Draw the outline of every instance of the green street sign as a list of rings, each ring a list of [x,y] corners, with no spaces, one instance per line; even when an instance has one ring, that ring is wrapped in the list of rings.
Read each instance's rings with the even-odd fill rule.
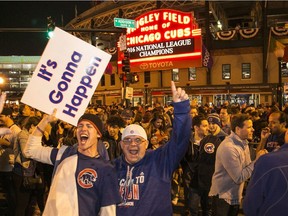
[[[114,27],[125,28],[135,28],[135,20],[128,19],[118,18],[114,18]]]

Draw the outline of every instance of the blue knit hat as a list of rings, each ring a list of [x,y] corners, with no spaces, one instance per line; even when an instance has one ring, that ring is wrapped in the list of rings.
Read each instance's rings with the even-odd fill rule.
[[[212,113],[208,115],[208,122],[214,124],[219,124],[217,125],[221,126],[221,122],[218,114],[216,113]]]
[[[77,126],[81,121],[85,120],[90,122],[95,128],[100,136],[101,138],[104,130],[104,126],[103,123],[100,118],[96,115],[92,114],[85,114],[81,116],[78,121]]]

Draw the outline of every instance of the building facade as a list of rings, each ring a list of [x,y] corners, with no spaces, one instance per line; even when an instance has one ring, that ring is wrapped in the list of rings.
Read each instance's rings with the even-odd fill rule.
[[[193,13],[202,33],[203,43],[207,48],[213,61],[212,66],[176,66],[168,69],[164,67],[145,71],[137,71],[139,82],[128,85],[133,88],[133,98],[131,102],[134,106],[139,102],[143,104],[151,104],[158,102],[163,105],[171,102],[170,81],[174,80],[177,86],[184,88],[192,100],[196,100],[200,104],[212,103],[220,106],[226,99],[233,103],[262,104],[266,105],[276,101],[280,82],[281,81],[283,97],[283,102],[288,101],[285,90],[288,79],[287,61],[283,59],[278,60],[274,53],[275,46],[282,44],[284,49],[288,43],[284,41],[288,38],[288,29],[284,27],[279,27],[278,23],[280,19],[279,14],[287,14],[288,2],[267,3],[259,1],[240,3],[238,8],[235,2],[226,3],[202,1],[150,1],[128,2],[113,2],[107,1],[95,6],[72,20],[67,24],[67,28],[78,28],[109,29],[113,28],[113,18],[118,17],[133,19],[149,11],[167,8],[180,11]],[[116,33],[98,32],[85,32],[75,35],[101,49],[108,49],[112,55],[111,63],[113,67],[112,75],[104,74],[90,103],[109,105],[113,103],[122,103],[125,97],[124,92],[125,83],[121,78],[122,72],[117,65],[118,57],[116,50],[116,44],[120,35]],[[13,57],[0,57],[0,72],[7,80],[3,86],[3,90],[14,96],[19,97],[24,90],[35,67],[40,57]],[[243,16],[238,19],[239,25],[234,26],[236,18],[229,17],[229,11],[234,10],[235,15],[241,11],[248,8],[249,19]],[[222,22],[223,27],[220,28],[216,18]],[[168,65],[173,65],[173,59]],[[234,5],[234,9],[228,8]]]

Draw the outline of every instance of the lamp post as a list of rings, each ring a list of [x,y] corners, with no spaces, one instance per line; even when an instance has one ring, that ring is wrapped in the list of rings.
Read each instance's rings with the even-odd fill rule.
[[[231,102],[231,96],[230,91],[231,85],[230,87],[230,82],[226,82],[227,87],[227,91],[228,95],[227,102],[228,100],[230,104]]]
[[[278,63],[278,78],[277,95],[277,100],[279,107],[280,111],[282,111],[282,105],[283,107],[282,99],[283,101],[282,84],[282,79],[281,62],[284,55],[284,49],[280,48],[277,48],[274,52],[275,56],[277,57]]]

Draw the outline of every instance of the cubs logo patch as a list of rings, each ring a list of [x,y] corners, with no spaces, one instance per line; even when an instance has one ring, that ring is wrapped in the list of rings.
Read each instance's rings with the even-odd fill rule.
[[[204,145],[204,149],[206,153],[210,154],[214,153],[215,149],[215,145],[212,143],[207,143]]]
[[[94,182],[96,182],[98,176],[96,171],[90,168],[87,168],[85,169],[80,172],[79,173],[77,179],[77,183],[83,188],[89,188],[93,187]]]

